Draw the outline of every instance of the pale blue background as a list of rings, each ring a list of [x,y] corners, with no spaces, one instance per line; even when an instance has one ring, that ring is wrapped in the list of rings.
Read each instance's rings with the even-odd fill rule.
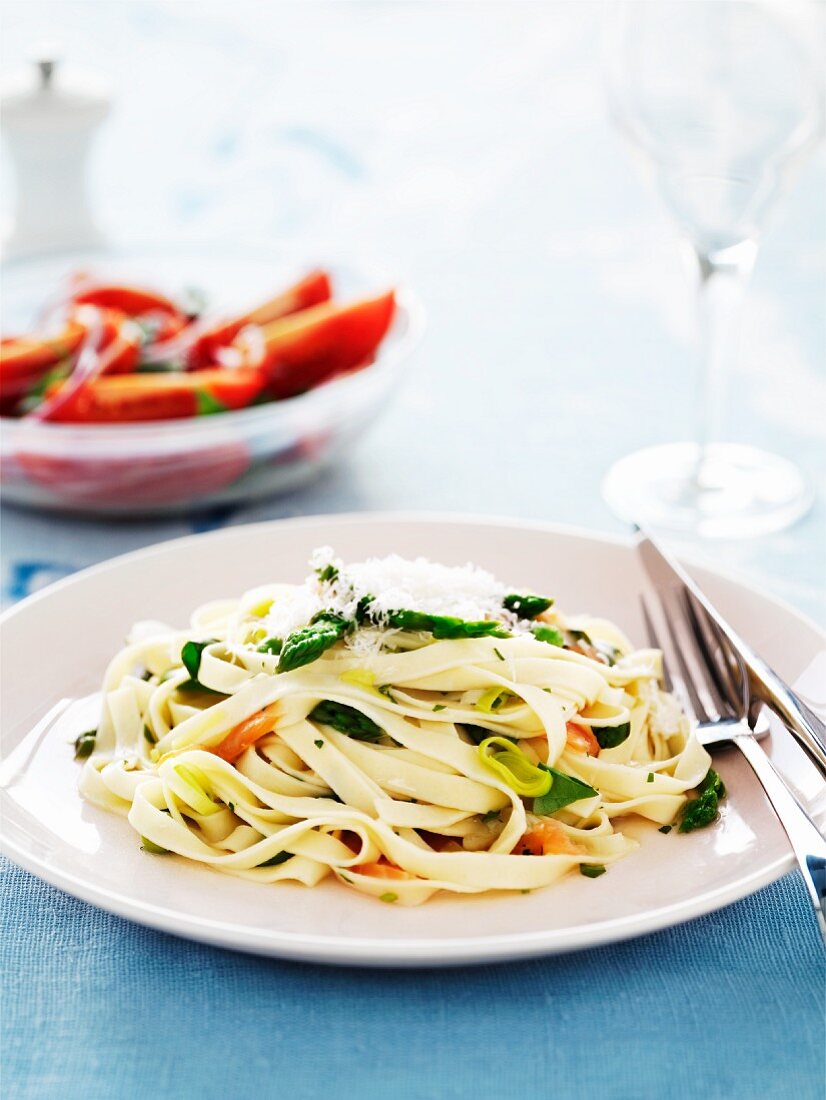
[[[618,532],[599,495],[600,478],[611,460],[637,445],[690,435],[695,383],[690,296],[670,228],[605,119],[597,72],[599,5],[586,3],[30,3],[5,3],[3,65],[19,62],[36,38],[58,38],[68,57],[109,73],[116,85],[117,106],[97,146],[91,178],[97,210],[114,243],[139,246],[172,242],[305,249],[313,260],[332,253],[379,260],[416,286],[429,308],[429,336],[402,396],[341,466],[306,491],[246,510],[164,523],[98,524],[4,510],[3,597],[8,603],[85,564],[194,529],[294,513],[408,508],[511,514]],[[179,941],[101,914],[6,865],[4,900],[4,1096],[34,1098],[283,1096],[392,1098],[575,1097],[821,1097],[823,1085],[823,966],[801,884],[792,877],[715,916],[628,944],[548,961],[430,974],[349,972],[261,961]],[[741,362],[731,384],[729,434],[795,457],[815,479],[823,471],[824,166],[820,153],[809,164],[766,236],[747,313]],[[685,547],[823,618],[823,495],[812,514],[790,531],[758,542]]]

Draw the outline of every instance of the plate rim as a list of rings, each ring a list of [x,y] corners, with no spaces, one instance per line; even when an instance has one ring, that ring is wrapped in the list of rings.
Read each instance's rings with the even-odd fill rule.
[[[560,954],[621,941],[676,926],[744,898],[781,877],[795,866],[791,849],[760,870],[686,900],[634,914],[567,929],[509,933],[453,939],[438,938],[423,940],[407,937],[384,941],[363,937],[342,937],[271,930],[259,931],[240,924],[186,914],[91,884],[31,854],[0,830],[0,851],[22,868],[51,885],[115,915],[153,929],[221,947],[280,958],[337,965],[376,966],[447,966],[497,962]],[[241,536],[249,531],[275,527],[297,527],[336,523],[363,526],[384,523],[436,524],[456,526],[485,525],[580,539],[631,549],[631,537],[547,521],[451,512],[398,510],[381,512],[345,512],[284,517],[186,535],[151,544],[90,565],[44,587],[0,613],[0,628],[57,591],[140,558],[148,559],[174,546]],[[720,570],[681,555],[684,564],[707,572],[771,603],[813,632],[826,646],[826,634],[815,622],[782,599],[766,593],[730,571]]]

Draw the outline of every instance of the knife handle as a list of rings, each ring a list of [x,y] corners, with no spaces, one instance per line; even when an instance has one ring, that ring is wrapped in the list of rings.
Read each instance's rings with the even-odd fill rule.
[[[772,670],[755,659],[750,668],[751,691],[753,698],[769,706],[781,719],[826,777],[826,723],[790,688],[786,686]]]

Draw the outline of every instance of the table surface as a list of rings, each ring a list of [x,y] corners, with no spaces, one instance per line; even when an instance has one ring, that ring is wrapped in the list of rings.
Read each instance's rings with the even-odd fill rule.
[[[417,288],[429,309],[429,332],[403,393],[351,453],[312,487],[253,507],[158,522],[101,523],[4,509],[2,523],[3,600],[8,604],[87,564],[190,531],[297,514],[408,509],[505,514],[620,532],[601,500],[599,481],[612,460],[638,446],[692,435],[696,378],[690,291],[670,226],[606,122],[596,66],[600,4],[416,3],[48,3],[9,3],[0,59],[18,63],[37,38],[58,38],[68,58],[110,73],[117,105],[95,148],[90,178],[96,207],[113,243],[286,248],[380,260]],[[483,1097],[522,1092],[607,1097],[820,1097],[823,1087],[823,958],[800,881],[794,875],[706,919],[625,944],[544,961],[430,973],[346,971],[248,958],[154,933],[93,909],[4,864],[4,1091],[8,1097],[210,1097],[251,1093],[303,1097]],[[740,362],[730,382],[728,435],[793,456],[814,479],[823,471],[824,161],[820,153],[809,162],[766,234],[747,306]],[[679,547],[754,582],[823,621],[824,509],[822,491],[811,515],[786,532],[762,540]]]

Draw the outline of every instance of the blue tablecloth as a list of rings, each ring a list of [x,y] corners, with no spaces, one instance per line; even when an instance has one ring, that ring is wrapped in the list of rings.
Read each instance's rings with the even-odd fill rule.
[[[7,604],[87,563],[194,530],[290,514],[406,508],[504,514],[620,530],[599,499],[599,480],[612,460],[636,446],[691,435],[696,387],[689,292],[670,231],[607,124],[595,69],[600,4],[218,4],[80,3],[28,0],[6,24],[1,57],[20,61],[34,39],[63,37],[74,60],[106,69],[117,79],[118,107],[98,146],[91,179],[101,220],[119,244],[295,244],[311,237],[308,255],[377,256],[416,285],[429,309],[429,338],[402,396],[347,459],[315,485],[277,501],[190,520],[108,524],[7,511],[3,516],[3,599]],[[7,864],[3,866],[3,1095],[10,1100],[254,1097],[370,1099],[528,1097],[817,1099],[823,1095],[823,958],[801,883],[794,875],[706,919],[628,943],[544,961],[426,973],[346,971],[244,957],[148,931],[79,903]],[[727,432],[794,457],[814,476],[823,465],[822,419],[824,170],[821,154],[811,161],[765,243],[755,277]],[[823,496],[811,515],[791,530],[757,542],[683,547],[822,617]]]
[[[4,954],[4,1096],[9,1100],[29,1098],[182,1097],[206,1100],[251,1096],[306,1100],[352,1097],[362,1100],[458,1100],[511,1097],[603,1097],[607,1100],[661,1100],[666,1097],[821,1100],[823,1049],[823,952],[800,879],[791,875],[749,899],[693,923],[623,944],[540,961],[426,972],[344,970],[246,957],[162,935],[94,910],[14,869],[9,877]]]

